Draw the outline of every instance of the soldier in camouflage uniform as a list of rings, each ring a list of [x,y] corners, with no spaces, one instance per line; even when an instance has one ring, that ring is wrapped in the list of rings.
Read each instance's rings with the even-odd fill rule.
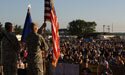
[[[44,72],[43,67],[43,53],[41,52],[46,51],[48,50],[48,46],[45,41],[43,37],[39,34],[37,33],[38,29],[38,28],[37,24],[33,23],[31,23],[31,26],[32,32],[27,36],[26,41],[26,45],[28,49],[28,55],[27,59],[28,65],[28,72],[27,70],[28,74],[29,75],[44,75],[44,73],[43,70]]]
[[[7,30],[3,33],[2,44],[2,59],[3,69],[4,75],[17,75],[17,57],[18,59],[17,55],[20,49],[20,47],[18,41],[16,37],[12,32],[13,32],[13,28],[12,23],[8,22],[6,22],[5,25],[5,30]]]

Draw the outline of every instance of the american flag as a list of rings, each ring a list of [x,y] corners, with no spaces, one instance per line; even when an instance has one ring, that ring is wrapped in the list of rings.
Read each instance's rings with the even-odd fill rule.
[[[53,47],[53,58],[52,65],[56,67],[56,65],[60,56],[60,48],[59,35],[58,31],[59,27],[59,25],[56,14],[54,7],[53,1],[51,0],[45,0],[45,8],[44,17],[44,21],[50,21],[51,23],[52,33]]]

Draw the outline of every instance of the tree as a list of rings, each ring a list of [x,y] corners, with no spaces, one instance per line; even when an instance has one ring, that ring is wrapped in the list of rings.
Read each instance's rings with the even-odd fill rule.
[[[15,34],[22,34],[22,30],[23,30],[21,27],[21,26],[16,25],[14,26]]]
[[[47,29],[45,32],[46,35],[51,35],[51,33],[50,29]]]
[[[70,21],[68,26],[69,27],[67,27],[70,34],[73,35],[80,35],[86,33],[91,33],[97,31],[95,30],[96,24],[95,22],[87,22],[83,20],[77,19],[79,20],[73,20],[71,23]]]

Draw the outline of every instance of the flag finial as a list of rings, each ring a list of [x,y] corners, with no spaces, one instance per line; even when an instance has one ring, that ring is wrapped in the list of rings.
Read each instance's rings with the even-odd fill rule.
[[[31,8],[31,4],[29,4],[28,6],[28,10],[29,12]]]
[[[30,5],[29,3],[28,8],[31,8],[31,4]]]

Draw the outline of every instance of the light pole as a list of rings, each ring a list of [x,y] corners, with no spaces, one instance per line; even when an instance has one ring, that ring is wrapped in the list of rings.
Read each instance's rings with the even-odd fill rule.
[[[105,32],[105,25],[103,25],[103,32]]]
[[[108,24],[107,29],[109,33],[110,31],[110,26]]]

